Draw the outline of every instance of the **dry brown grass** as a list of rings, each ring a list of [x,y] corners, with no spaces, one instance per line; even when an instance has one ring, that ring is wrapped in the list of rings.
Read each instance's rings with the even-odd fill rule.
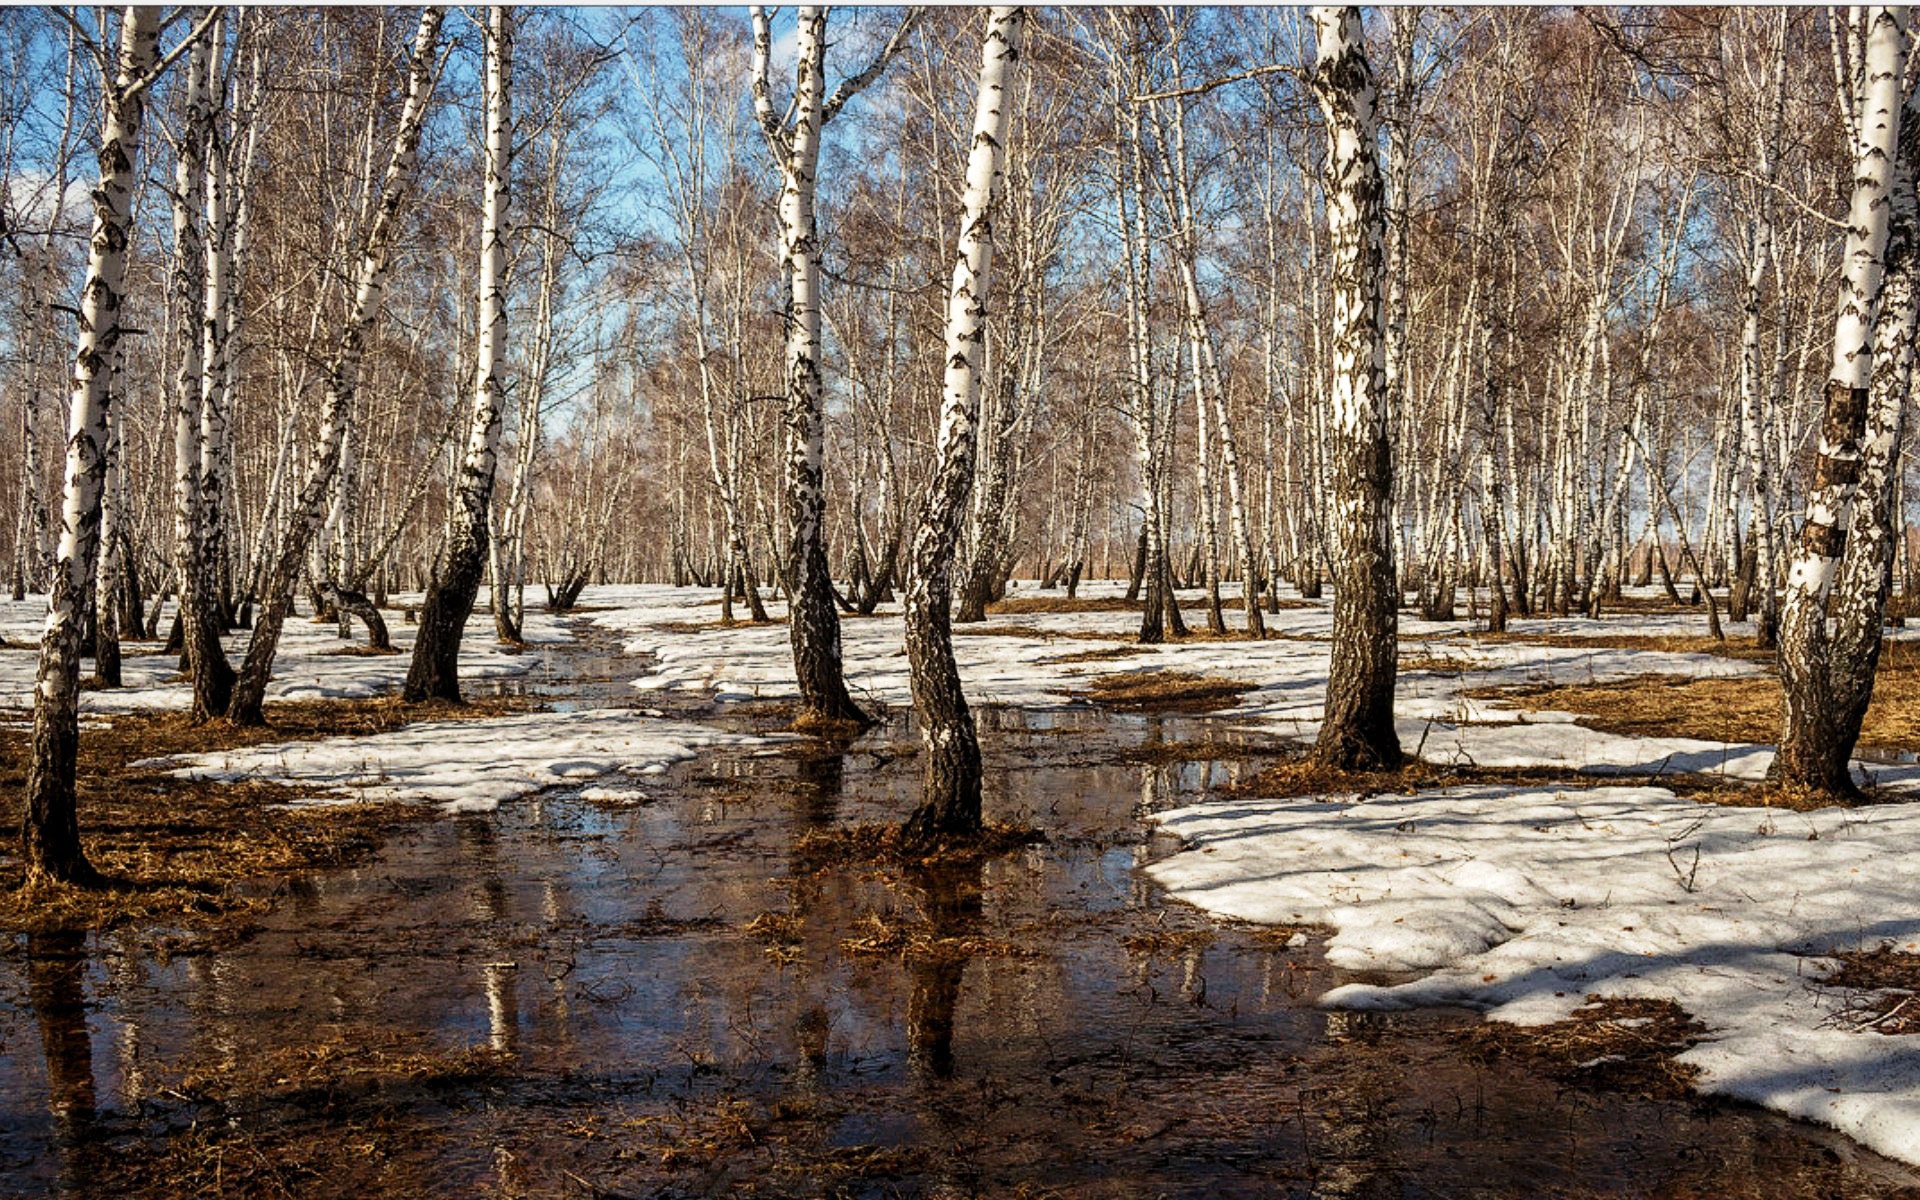
[[[1188,929],[1155,929],[1142,931],[1122,938],[1121,945],[1129,953],[1146,957],[1168,957],[1207,947],[1216,939],[1214,931],[1203,928]]]
[[[1346,771],[1326,767],[1294,748],[1286,747],[1274,751],[1294,756],[1217,791],[1220,796],[1279,799],[1325,796],[1413,795],[1422,791],[1471,786],[1544,787],[1560,791],[1574,791],[1640,782],[1655,783],[1697,803],[1739,807],[1762,806],[1808,811],[1845,803],[1828,794],[1731,781],[1722,776],[1650,772],[1644,777],[1621,774],[1571,774],[1562,767],[1486,767],[1467,764],[1438,764],[1409,758],[1399,771]]]
[[[1536,776],[1542,783],[1565,778],[1542,771],[1529,773],[1496,769],[1447,766],[1411,759],[1398,771],[1350,771],[1329,767],[1296,750],[1293,756],[1218,790],[1220,795],[1281,799],[1313,796],[1357,794],[1362,797],[1389,793],[1411,795],[1421,790],[1479,782],[1530,782]]]
[[[927,850],[903,846],[900,825],[874,823],[804,830],[794,842],[794,856],[804,869],[815,872],[853,866],[929,866],[958,865],[995,858],[1026,846],[1045,842],[1045,835],[1036,829],[989,823],[980,834],[965,838],[957,838]]]
[[[243,882],[356,861],[374,848],[385,830],[425,815],[412,806],[353,804],[287,809],[304,792],[263,782],[221,783],[176,779],[165,763],[138,765],[142,760],[229,749],[269,742],[387,731],[417,720],[465,719],[527,709],[527,700],[491,697],[463,706],[403,706],[395,699],[282,703],[267,706],[268,728],[238,728],[222,722],[196,726],[181,712],[117,716],[110,727],[82,729],[78,768],[78,803],[83,845],[105,886],[21,888],[23,870],[10,836],[0,840],[0,930],[100,929],[155,920],[194,929],[229,923],[265,908],[265,900],[236,891]],[[0,742],[0,827],[11,831],[19,825],[30,748],[25,737]]]
[[[1101,676],[1091,681],[1086,690],[1066,694],[1110,709],[1141,712],[1204,712],[1232,706],[1243,694],[1256,689],[1256,684],[1230,678],[1156,669]]]
[[[1523,701],[1529,708],[1562,710],[1581,714],[1582,725],[1631,736],[1667,736],[1769,744],[1778,740],[1781,719],[1779,682],[1770,674],[1730,678],[1688,679],[1660,674],[1605,684],[1570,684],[1482,690],[1468,693],[1476,697]],[[1906,750],[1920,748],[1920,651],[1909,644],[1889,641],[1883,647],[1872,700],[1861,729],[1860,746],[1873,749]]]
[[[361,1090],[403,1084],[430,1086],[477,1081],[502,1075],[510,1065],[508,1057],[478,1044],[457,1049],[420,1051],[404,1048],[409,1039],[394,1031],[373,1027],[359,1027],[340,1037],[306,1046],[284,1045],[250,1049],[244,1067],[237,1071],[225,1065],[187,1067],[173,1090],[187,1097],[228,1102],[278,1091],[309,1091],[332,1093],[347,1089]]]
[[[951,630],[955,636],[993,636],[1045,642],[1062,641],[1096,641],[1100,642],[1135,643],[1138,639],[1131,633],[1090,630],[1059,631],[1042,629],[1033,625],[1010,624],[987,624],[967,623],[954,625]]]
[[[1596,650],[1622,649],[1678,653],[1709,654],[1768,664],[1775,661],[1775,650],[1758,648],[1751,636],[1736,636],[1718,640],[1706,633],[1658,635],[1608,632],[1604,620],[1593,626],[1598,632],[1593,636],[1562,634],[1531,633],[1524,630],[1510,630],[1504,633],[1475,632],[1471,636],[1476,643],[1513,643],[1565,649]]]
[[[1523,1058],[1564,1082],[1658,1098],[1675,1098],[1688,1093],[1700,1069],[1676,1062],[1676,1056],[1697,1043],[1706,1029],[1672,1001],[1593,997],[1567,1019],[1546,1025],[1525,1027],[1491,1021],[1464,1033],[1469,1053],[1489,1060],[1510,1056]]]
[[[1469,658],[1455,656],[1425,648],[1411,652],[1403,647],[1397,659],[1397,669],[1399,673],[1426,672],[1456,675],[1475,668],[1475,663]]]
[[[1122,749],[1109,756],[1105,761],[1155,766],[1167,766],[1198,762],[1242,761],[1257,758],[1290,757],[1299,754],[1298,744],[1276,740],[1251,741],[1207,738],[1193,740],[1161,742],[1134,748]]]
[[[855,922],[856,935],[841,940],[841,950],[851,956],[894,956],[928,962],[955,962],[977,957],[1029,958],[1042,956],[1040,951],[1004,939],[964,934],[947,934],[936,931],[930,923],[913,919],[891,919],[878,913],[869,913]]]
[[[765,622],[737,619],[730,621],[723,619],[717,619],[710,621],[674,621],[654,622],[651,627],[661,631],[683,635],[692,635],[713,631],[763,625],[785,624],[784,620],[770,620]]]
[[[333,657],[390,657],[403,653],[399,648],[391,647],[382,649],[360,644],[352,644],[321,651],[323,655]]]
[[[799,914],[768,911],[757,916],[743,927],[744,932],[766,943],[765,951],[768,957],[783,964],[799,959],[804,938],[805,920]]]
[[[1840,964],[1821,981],[1824,986],[1844,990],[1844,1001],[1829,1021],[1860,1031],[1870,1029],[1886,1035],[1920,1034],[1920,954],[1897,951],[1887,944],[1872,950],[1844,951],[1829,955]]]
[[[1039,659],[1035,662],[1050,664],[1067,664],[1084,662],[1107,661],[1133,657],[1141,652],[1139,647],[1114,646],[1070,653]]]
[[[1062,593],[1054,595],[1008,597],[988,604],[986,611],[994,615],[1017,615],[1041,613],[1080,613],[1141,612],[1143,602],[1119,597],[1086,597],[1070,598]]]

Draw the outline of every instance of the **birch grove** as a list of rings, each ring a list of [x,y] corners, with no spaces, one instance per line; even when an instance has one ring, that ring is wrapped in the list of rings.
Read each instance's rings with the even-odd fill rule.
[[[909,833],[925,841],[978,827],[982,778],[969,647],[1055,634],[1058,612],[1111,611],[1103,636],[1180,655],[1196,644],[1275,642],[1291,611],[1327,608],[1326,703],[1304,720],[1329,768],[1390,771],[1415,750],[1395,733],[1400,625],[1499,639],[1646,617],[1779,676],[1777,785],[1857,803],[1861,727],[1886,690],[1887,635],[1920,613],[1911,401],[1920,105],[1907,9],[1228,8],[568,10],[432,7],[7,13],[20,53],[1,57],[0,443],[0,590],[46,615],[26,842],[48,878],[84,877],[71,782],[83,685],[123,689],[163,653],[199,727],[271,725],[312,620],[344,658],[407,654],[406,703],[461,701],[461,653],[539,653],[543,614],[585,618],[604,583],[712,589],[699,630],[784,638],[800,700],[781,720],[837,740],[889,721],[889,672],[849,665],[854,622],[895,623],[928,775]]]

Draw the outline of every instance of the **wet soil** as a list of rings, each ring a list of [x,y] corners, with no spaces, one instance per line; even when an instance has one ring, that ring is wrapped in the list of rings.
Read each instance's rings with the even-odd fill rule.
[[[781,1196],[1884,1197],[1920,1195],[1915,1174],[1813,1129],[1736,1104],[1584,1086],[1471,1044],[1477,1017],[1447,1012],[1363,1017],[1317,1010],[1313,998],[1348,977],[1325,966],[1314,938],[1219,924],[1161,897],[1137,867],[1176,848],[1142,814],[1207,797],[1264,765],[1251,758],[1181,760],[1180,743],[1233,748],[1246,738],[1199,718],[1080,711],[982,714],[991,818],[1041,829],[1047,839],[984,862],[927,868],[824,861],[797,850],[809,833],[900,818],[919,786],[912,732],[898,720],[838,749],[812,743],[688,762],[620,805],[553,790],[489,814],[415,824],[359,864],[279,882],[252,938],[195,954],[159,956],[133,932],[31,935],[0,943],[0,1195],[575,1197]],[[557,704],[656,703],[625,686],[636,665],[591,646],[542,650],[544,665],[516,688]],[[705,718],[767,728],[776,714],[701,710]]]

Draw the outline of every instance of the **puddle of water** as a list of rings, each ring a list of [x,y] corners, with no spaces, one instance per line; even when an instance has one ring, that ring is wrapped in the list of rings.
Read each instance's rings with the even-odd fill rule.
[[[895,721],[836,754],[809,749],[705,758],[645,784],[648,804],[609,809],[560,793],[411,830],[362,867],[299,880],[249,941],[217,952],[160,960],[131,935],[25,939],[0,959],[0,1193],[86,1197],[111,1194],[726,1195],[1344,1196],[1894,1196],[1916,1176],[1811,1129],[1734,1105],[1649,1100],[1563,1089],[1513,1065],[1464,1058],[1452,1033],[1475,1018],[1445,1012],[1369,1018],[1318,1011],[1311,999],[1340,980],[1310,947],[1288,949],[1164,902],[1136,867],[1173,848],[1140,821],[1142,812],[1194,801],[1259,764],[1117,765],[1123,751],[1225,733],[1207,721],[1065,712],[985,714],[991,816],[1040,825],[1050,841],[971,867],[889,873],[858,865],[808,873],[794,846],[806,830],[902,817],[918,790],[911,730]],[[858,954],[859,941],[898,926],[946,939],[937,955]],[[790,945],[774,948],[741,928],[768,910],[801,918]],[[585,702],[629,691],[613,661]]]

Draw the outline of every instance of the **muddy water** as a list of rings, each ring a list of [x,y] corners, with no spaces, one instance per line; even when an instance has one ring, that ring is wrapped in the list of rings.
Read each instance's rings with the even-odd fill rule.
[[[1149,834],[1141,813],[1196,799],[1257,765],[1235,760],[1142,766],[1140,750],[1218,734],[1202,722],[1080,713],[985,715],[992,815],[1041,827],[1049,840],[974,867],[911,872],[803,859],[795,844],[809,830],[899,818],[916,791],[911,733],[896,721],[841,752],[801,749],[706,758],[650,784],[644,801],[614,808],[555,791],[483,816],[432,822],[398,838],[364,868],[299,879],[253,936],[233,947],[163,958],[137,935],[21,941],[0,958],[0,1193],[29,1195],[494,1196],[1895,1196],[1915,1177],[1817,1132],[1746,1108],[1565,1089],[1511,1062],[1474,1062],[1457,1037],[1472,1018],[1444,1012],[1365,1020],[1317,1011],[1311,998],[1340,981],[1311,946],[1217,925],[1158,898],[1137,867],[1173,847]],[[534,685],[558,701],[625,699],[618,661],[576,659]],[[786,915],[783,941],[744,928],[766,912]],[[884,951],[901,934],[937,940],[929,953]]]

